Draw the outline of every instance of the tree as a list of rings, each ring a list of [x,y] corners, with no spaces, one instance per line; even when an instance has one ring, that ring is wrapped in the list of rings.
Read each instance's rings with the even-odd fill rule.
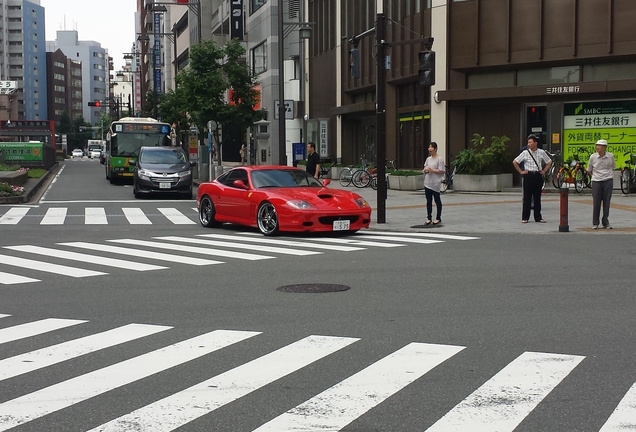
[[[233,40],[220,47],[211,41],[205,41],[191,47],[189,67],[178,72],[176,78],[177,88],[176,93],[179,98],[186,102],[188,115],[199,129],[199,136],[210,120],[216,122],[217,127],[212,133],[217,153],[220,154],[221,141],[220,136],[223,126],[238,125],[244,130],[255,122],[264,118],[264,112],[254,110],[259,95],[254,88],[257,83],[244,59],[245,51],[238,40]],[[221,161],[219,157],[219,166]]]

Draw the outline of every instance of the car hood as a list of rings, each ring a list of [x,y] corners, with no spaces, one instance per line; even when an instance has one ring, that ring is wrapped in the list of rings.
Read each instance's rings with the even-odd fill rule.
[[[158,164],[144,163],[139,165],[139,168],[155,172],[177,172],[186,171],[190,168],[189,164],[185,163],[175,164]]]
[[[323,206],[337,206],[343,208],[360,208],[353,202],[357,198],[361,198],[358,194],[343,190],[325,187],[295,187],[293,188],[266,188],[260,190],[271,196],[275,196],[287,201],[297,199],[309,202],[320,209]]]

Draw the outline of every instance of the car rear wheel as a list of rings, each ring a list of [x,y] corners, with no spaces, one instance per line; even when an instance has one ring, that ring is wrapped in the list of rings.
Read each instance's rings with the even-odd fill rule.
[[[211,227],[218,227],[222,225],[215,220],[215,210],[214,205],[209,197],[206,196],[201,199],[199,211],[199,219],[202,226],[210,228]]]
[[[276,211],[274,205],[269,202],[263,202],[259,207],[257,215],[257,225],[262,234],[266,236],[273,236],[279,233],[279,224]]]

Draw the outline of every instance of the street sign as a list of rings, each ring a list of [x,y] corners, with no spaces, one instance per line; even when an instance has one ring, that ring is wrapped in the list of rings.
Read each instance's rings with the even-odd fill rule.
[[[295,118],[294,113],[294,101],[292,100],[284,100],[285,110],[285,119],[293,119]],[[279,118],[279,100],[275,100],[274,118],[277,119]]]

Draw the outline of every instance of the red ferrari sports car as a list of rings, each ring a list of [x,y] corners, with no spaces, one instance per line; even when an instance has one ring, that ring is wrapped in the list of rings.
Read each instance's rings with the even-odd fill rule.
[[[212,181],[200,184],[197,193],[197,205],[200,223],[205,227],[214,227],[227,223],[256,227],[266,236],[276,235],[280,231],[297,232],[340,231],[355,232],[362,228],[368,228],[371,220],[371,209],[368,203],[356,193],[327,187],[329,179],[322,183],[314,178],[305,171],[294,167],[282,166],[248,166],[234,168]]]

